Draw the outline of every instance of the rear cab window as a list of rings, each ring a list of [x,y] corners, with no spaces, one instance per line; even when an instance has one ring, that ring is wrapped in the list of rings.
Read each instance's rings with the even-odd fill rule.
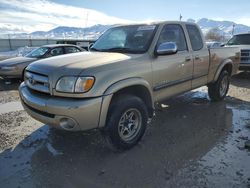
[[[193,51],[197,51],[202,49],[204,44],[203,43],[202,37],[200,32],[198,28],[194,25],[189,25],[187,24],[186,26],[190,40]]]

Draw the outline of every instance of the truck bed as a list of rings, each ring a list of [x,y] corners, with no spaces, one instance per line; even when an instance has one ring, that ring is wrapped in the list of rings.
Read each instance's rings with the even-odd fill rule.
[[[239,69],[240,59],[240,49],[237,47],[221,47],[219,48],[215,48],[209,49],[210,59],[210,64],[208,76],[208,82],[212,82],[213,81],[217,71],[220,67],[220,63],[222,66],[223,62],[225,62],[229,60],[231,60],[233,63],[231,76],[237,73]]]

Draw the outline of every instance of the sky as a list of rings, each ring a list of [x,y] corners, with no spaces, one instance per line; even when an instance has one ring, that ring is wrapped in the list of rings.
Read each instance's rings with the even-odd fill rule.
[[[197,19],[206,18],[223,21],[221,20],[233,21],[240,24],[244,24],[250,26],[250,13],[249,9],[250,5],[250,0],[244,0],[239,1],[231,0],[211,0],[207,1],[193,0],[180,1],[156,0],[132,0],[121,1],[117,0],[0,0],[0,28],[15,32],[47,31],[58,26],[85,27],[97,24],[110,24],[134,22],[140,22],[160,20],[178,20],[181,14],[184,20],[191,18],[197,20]]]

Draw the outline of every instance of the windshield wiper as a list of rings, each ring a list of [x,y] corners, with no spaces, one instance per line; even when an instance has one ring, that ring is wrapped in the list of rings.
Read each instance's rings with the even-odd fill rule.
[[[93,48],[94,47],[90,48],[90,51],[94,51],[101,52],[104,50]]]
[[[132,48],[120,47],[112,47],[114,48],[101,49],[91,48],[90,50],[101,52],[114,52],[129,53],[141,53],[141,51],[137,51],[130,49]]]
[[[108,52],[133,52],[130,48],[120,47],[113,47],[115,48],[103,49],[103,51]]]

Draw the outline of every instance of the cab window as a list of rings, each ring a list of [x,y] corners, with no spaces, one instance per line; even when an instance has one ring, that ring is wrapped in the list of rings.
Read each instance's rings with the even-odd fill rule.
[[[157,45],[159,45],[166,42],[172,42],[176,43],[177,47],[178,47],[178,51],[183,51],[187,50],[187,45],[183,29],[182,28],[180,25],[172,24],[167,24],[169,25],[165,25],[161,32]]]

